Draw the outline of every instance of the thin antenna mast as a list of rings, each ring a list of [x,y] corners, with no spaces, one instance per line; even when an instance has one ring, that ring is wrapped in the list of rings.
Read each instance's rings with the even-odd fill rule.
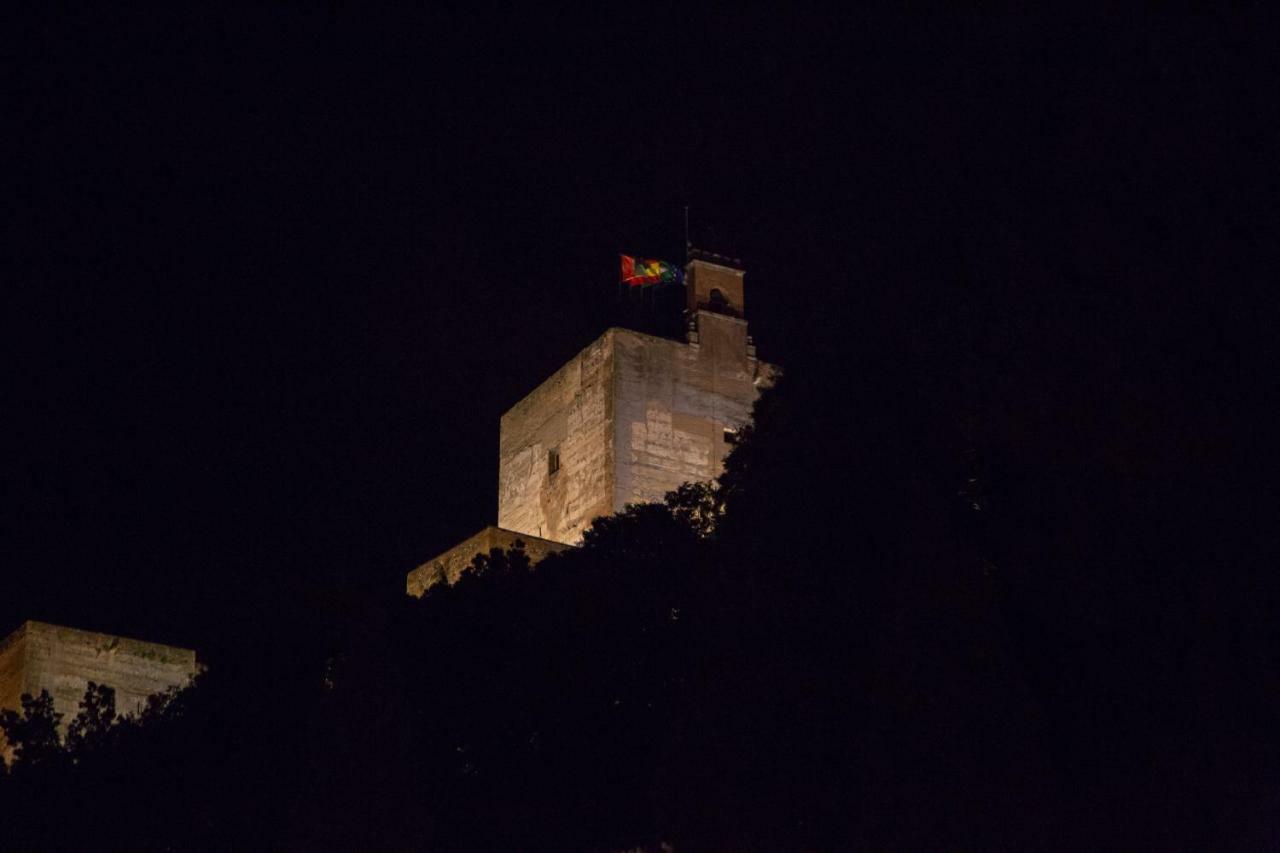
[[[689,207],[686,203],[684,207],[684,221],[685,243],[685,258],[686,266],[689,262],[691,253],[691,245],[689,235]]]

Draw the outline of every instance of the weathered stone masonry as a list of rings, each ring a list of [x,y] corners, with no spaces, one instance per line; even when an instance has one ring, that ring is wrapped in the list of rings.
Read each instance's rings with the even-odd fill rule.
[[[463,542],[410,572],[407,581],[407,593],[412,596],[421,596],[426,589],[437,582],[454,583],[477,554],[488,554],[494,547],[509,551],[518,540],[523,546],[531,562],[535,563],[552,553],[562,550],[567,546],[560,543],[520,534],[490,525]]]
[[[584,528],[596,517],[612,512],[614,351],[615,330],[610,329],[503,415],[500,422],[498,527],[567,544],[575,544]],[[558,454],[558,470],[551,471],[551,453]]]
[[[0,708],[19,710],[21,694],[37,695],[46,689],[53,698],[56,711],[63,714],[63,730],[78,713],[78,707],[89,681],[110,686],[116,690],[116,710],[121,715],[141,711],[150,695],[186,685],[199,670],[195,652],[191,650],[28,620],[0,643]]]

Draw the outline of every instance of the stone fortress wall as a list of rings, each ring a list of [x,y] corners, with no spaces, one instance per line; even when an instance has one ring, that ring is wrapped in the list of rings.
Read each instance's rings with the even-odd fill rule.
[[[695,318],[698,343],[685,343],[623,330],[615,330],[615,441],[617,459],[614,479],[613,512],[621,511],[627,504],[658,501],[685,482],[711,481],[718,476],[738,430],[750,421],[751,409],[761,386],[773,380],[773,369],[749,355],[745,320],[700,311]]]
[[[520,540],[532,564],[551,554],[564,549],[565,545],[525,534],[520,534],[490,525],[453,548],[409,572],[406,584],[407,595],[420,598],[427,588],[438,582],[455,583],[477,554],[487,554],[494,548],[509,550]]]
[[[614,330],[608,330],[505,413],[500,420],[498,527],[567,544],[576,544],[595,517],[612,513],[613,469],[613,414]],[[558,469],[553,470],[550,454],[558,454]]]
[[[110,686],[116,690],[116,711],[121,715],[140,712],[149,696],[175,686],[186,686],[200,670],[194,651],[186,649],[64,627],[36,621],[28,621],[0,642],[0,708],[21,710],[20,698],[23,693],[35,696],[46,689],[53,698],[55,710],[62,714],[63,732],[78,711],[89,681]]]

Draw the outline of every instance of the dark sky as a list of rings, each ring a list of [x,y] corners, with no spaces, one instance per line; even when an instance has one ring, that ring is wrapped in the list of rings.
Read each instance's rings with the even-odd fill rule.
[[[5,329],[8,371],[0,556],[0,631],[33,617],[211,649],[289,609],[332,614],[376,588],[399,588],[408,569],[495,519],[498,415],[615,319],[616,253],[680,259],[683,204],[692,205],[695,242],[745,259],[750,319],[763,356],[774,362],[900,375],[895,353],[931,345],[915,321],[960,291],[1022,390],[1045,397],[1006,401],[1003,432],[1015,436],[1063,410],[1093,424],[1144,424],[1197,400],[1187,433],[1245,422],[1228,393],[1256,381],[1236,351],[1265,280],[1252,258],[1275,252],[1268,222],[1275,180],[1275,90],[1260,65],[1263,31],[1248,21],[1214,19],[786,18],[735,12],[660,20],[456,18],[293,9],[50,16],[17,24],[8,35],[16,107],[7,111]],[[864,341],[886,342],[883,366],[846,356]]]

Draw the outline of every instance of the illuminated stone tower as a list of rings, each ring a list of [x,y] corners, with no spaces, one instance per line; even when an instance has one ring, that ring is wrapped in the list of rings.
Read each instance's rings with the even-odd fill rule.
[[[522,540],[534,561],[549,553],[581,542],[583,532],[595,518],[619,512],[628,504],[658,501],[684,482],[712,480],[718,475],[738,429],[747,423],[760,388],[772,381],[776,369],[758,360],[747,328],[742,270],[706,256],[693,259],[686,268],[686,340],[679,341],[615,327],[610,328],[501,416],[497,523],[408,574],[407,591],[418,596],[431,584],[445,578],[453,581],[476,553]]]

